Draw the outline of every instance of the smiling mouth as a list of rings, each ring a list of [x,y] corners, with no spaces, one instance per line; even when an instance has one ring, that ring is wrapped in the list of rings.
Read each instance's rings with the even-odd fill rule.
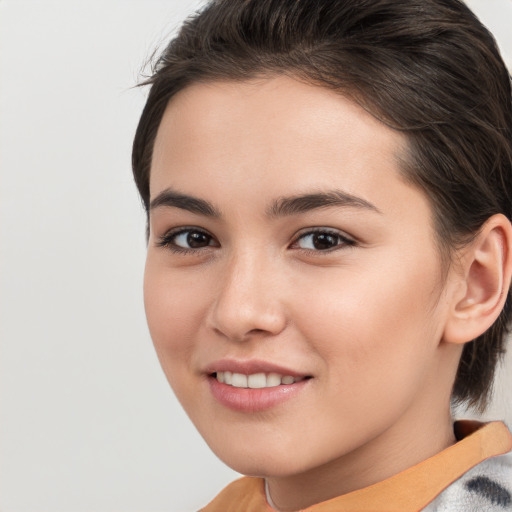
[[[310,376],[304,376],[296,377],[289,375],[283,375],[276,373],[262,373],[264,372],[249,374],[249,375],[227,371],[219,371],[211,374],[211,376],[219,382],[235,388],[240,388],[259,389],[276,387],[282,385],[288,385],[305,380],[310,379]]]

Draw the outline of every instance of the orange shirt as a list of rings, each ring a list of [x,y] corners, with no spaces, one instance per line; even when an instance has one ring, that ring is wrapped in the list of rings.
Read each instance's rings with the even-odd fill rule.
[[[509,452],[512,448],[512,437],[506,426],[501,422],[493,422],[486,424],[473,421],[460,421],[455,423],[454,428],[458,442],[432,457],[387,479],[365,488],[307,507],[303,512],[417,512],[423,509],[445,489],[472,468],[487,459]],[[231,483],[200,512],[276,512],[266,501],[264,479],[253,477],[243,477]]]

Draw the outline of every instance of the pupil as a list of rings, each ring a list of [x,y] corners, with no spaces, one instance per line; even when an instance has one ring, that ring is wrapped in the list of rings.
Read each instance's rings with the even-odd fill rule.
[[[198,232],[190,232],[187,238],[187,241],[188,245],[192,248],[197,248],[201,247],[208,246],[209,242],[209,238],[206,234]]]
[[[331,248],[336,245],[336,237],[332,235],[323,233],[325,234],[320,234],[314,235],[313,240],[313,244],[315,248],[320,250],[323,249],[327,249]]]

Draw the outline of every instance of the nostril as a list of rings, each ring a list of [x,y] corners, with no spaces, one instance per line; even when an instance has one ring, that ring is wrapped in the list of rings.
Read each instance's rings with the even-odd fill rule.
[[[250,330],[247,334],[257,334],[264,333],[266,332],[262,329],[257,328],[255,329]]]

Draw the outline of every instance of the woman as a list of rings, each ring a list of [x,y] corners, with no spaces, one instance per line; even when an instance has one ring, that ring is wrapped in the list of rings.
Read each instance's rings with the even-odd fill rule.
[[[148,324],[162,367],[180,402],[213,451],[232,468],[249,476],[229,485],[204,511],[459,510],[502,510],[512,506],[512,471],[508,456],[512,439],[503,423],[452,422],[450,401],[464,402],[484,410],[490,393],[495,366],[502,351],[511,314],[510,285],[512,270],[512,115],[510,79],[492,37],[462,2],[455,0],[329,0],[222,0],[212,2],[186,22],[161,56],[149,83],[152,87],[134,140],[133,163],[135,180],[148,213],[148,250],[144,291]]]

